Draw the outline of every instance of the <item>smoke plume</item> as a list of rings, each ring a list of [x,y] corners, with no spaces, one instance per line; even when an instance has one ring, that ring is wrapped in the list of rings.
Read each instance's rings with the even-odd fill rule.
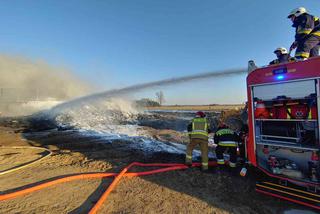
[[[68,70],[64,68],[52,66],[42,61],[34,61],[21,57],[4,55],[0,55],[0,110],[3,115],[21,115],[33,113],[34,111],[50,107],[55,104],[80,96],[90,93],[90,87],[86,84],[78,79]]]

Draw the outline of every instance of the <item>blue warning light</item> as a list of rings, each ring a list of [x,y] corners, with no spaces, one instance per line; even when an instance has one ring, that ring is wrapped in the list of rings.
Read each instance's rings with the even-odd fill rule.
[[[275,77],[277,78],[275,79],[279,80],[283,80],[284,79],[284,75],[279,75]]]
[[[287,74],[287,68],[285,67],[280,67],[282,68],[278,68],[272,71],[273,75],[274,75],[276,80],[283,80],[285,77],[286,72]]]

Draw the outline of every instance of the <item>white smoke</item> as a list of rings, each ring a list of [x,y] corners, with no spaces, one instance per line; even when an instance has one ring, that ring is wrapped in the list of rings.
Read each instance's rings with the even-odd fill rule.
[[[39,110],[48,108],[67,100],[80,96],[82,96],[92,92],[89,85],[78,79],[70,71],[65,68],[50,65],[42,61],[35,61],[21,57],[4,55],[0,55],[0,112],[4,115],[27,115]]]
[[[49,99],[46,101],[32,101],[15,104],[13,104],[7,105],[2,114],[6,116],[15,116],[30,115],[36,112],[38,112],[44,110],[49,109],[57,105],[62,103],[62,101],[51,100]]]

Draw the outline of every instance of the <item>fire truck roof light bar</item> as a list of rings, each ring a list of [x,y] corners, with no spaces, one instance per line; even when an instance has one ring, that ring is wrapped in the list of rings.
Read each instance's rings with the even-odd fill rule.
[[[273,73],[273,75],[279,75],[280,76],[286,73],[287,73],[287,68],[283,67],[285,68],[279,68],[272,71]]]

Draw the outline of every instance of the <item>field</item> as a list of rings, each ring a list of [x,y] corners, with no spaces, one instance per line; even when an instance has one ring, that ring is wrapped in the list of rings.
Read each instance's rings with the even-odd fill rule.
[[[115,189],[103,204],[98,213],[208,213],[273,214],[282,213],[286,210],[297,209],[307,210],[304,207],[259,194],[255,192],[255,171],[249,171],[248,176],[244,178],[239,176],[239,168],[230,171],[227,167],[211,167],[208,173],[203,173],[197,168],[192,168],[133,178],[123,178]],[[184,163],[184,154],[169,153],[165,151],[151,152],[146,152],[121,139],[108,143],[101,138],[84,136],[74,130],[61,131],[57,130],[32,131],[25,125],[19,124],[17,121],[13,123],[6,123],[0,126],[0,171],[25,163],[40,156],[32,150],[6,149],[1,146],[38,146],[47,148],[54,152],[51,156],[35,165],[10,173],[1,176],[0,182],[1,194],[9,193],[69,175],[77,175],[92,172],[119,172],[126,166],[135,161],[146,163]],[[104,179],[84,179],[60,184],[9,200],[1,201],[0,206],[0,213],[88,213],[111,182],[111,178]],[[171,130],[160,130],[149,128],[143,130],[156,139],[166,142],[176,142],[184,146],[187,142],[184,134]],[[135,167],[133,171],[142,171],[151,170],[142,167]]]

